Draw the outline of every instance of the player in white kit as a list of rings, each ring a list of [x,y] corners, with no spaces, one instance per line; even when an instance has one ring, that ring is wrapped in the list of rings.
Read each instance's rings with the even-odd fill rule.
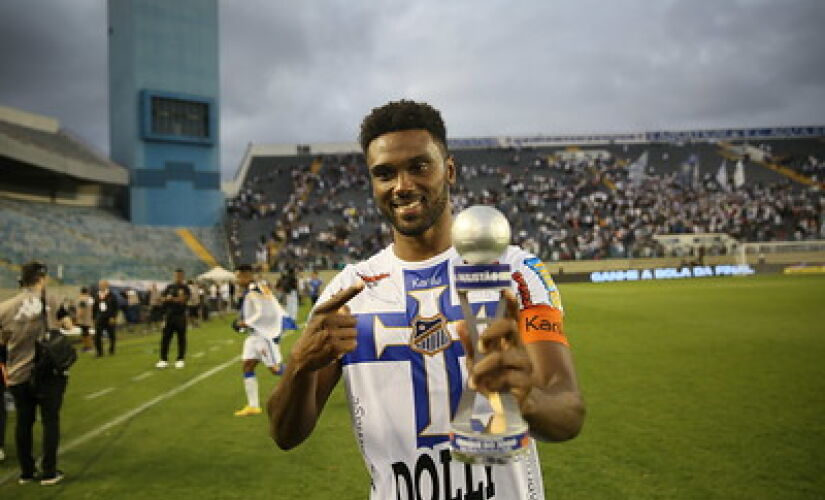
[[[512,267],[512,289],[504,292],[508,309],[504,318],[494,321],[485,331],[481,341],[486,357],[476,365],[473,361],[473,347],[460,342],[466,329],[453,282],[453,265],[463,263],[451,243],[452,212],[449,188],[455,183],[456,168],[446,149],[446,132],[438,112],[427,105],[403,100],[374,109],[361,126],[361,144],[367,160],[375,204],[393,226],[393,244],[365,261],[345,268],[325,289],[292,353],[290,364],[268,404],[272,437],[281,448],[290,449],[309,436],[328,397],[342,375],[345,380],[354,433],[372,479],[371,500],[402,499],[544,499],[544,487],[535,444],[531,442],[527,453],[508,465],[468,465],[453,460],[449,450],[450,422],[469,376],[480,393],[510,391],[516,398],[533,438],[561,442],[577,435],[583,423],[584,409],[568,344],[561,326],[561,305],[557,289],[539,259],[511,245],[498,260]],[[494,315],[499,297],[496,292],[470,292],[470,301],[479,315]]]
[[[241,294],[240,299],[239,318],[232,324],[237,330],[247,335],[243,345],[242,362],[243,377],[247,403],[243,408],[235,412],[235,416],[247,416],[261,414],[257,379],[255,375],[255,368],[260,361],[274,374],[279,376],[282,372],[282,358],[279,345],[281,336],[284,313],[282,308],[267,285],[261,282],[255,283],[251,266],[242,265],[236,269],[236,280]]]

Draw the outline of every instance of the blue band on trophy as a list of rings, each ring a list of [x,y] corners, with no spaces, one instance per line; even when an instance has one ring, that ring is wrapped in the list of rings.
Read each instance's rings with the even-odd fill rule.
[[[458,265],[454,266],[455,285],[458,290],[474,290],[508,288],[511,283],[511,269],[509,264],[482,264],[480,265]]]

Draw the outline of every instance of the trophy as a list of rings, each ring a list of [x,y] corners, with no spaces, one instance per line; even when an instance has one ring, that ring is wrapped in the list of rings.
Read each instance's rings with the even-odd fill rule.
[[[463,210],[454,220],[452,231],[453,245],[467,264],[454,266],[455,284],[469,334],[470,344],[475,351],[474,362],[479,363],[485,356],[479,349],[480,326],[484,328],[495,320],[503,316],[507,306],[501,292],[511,286],[510,265],[497,263],[510,241],[510,226],[503,214],[493,207],[477,205]],[[518,404],[511,393],[490,393],[486,395],[493,414],[485,423],[480,417],[489,415],[489,409],[476,404],[483,396],[467,385],[463,392],[453,419],[450,440],[452,455],[459,461],[475,464],[505,464],[527,449],[529,432],[528,427],[521,415]],[[472,310],[467,294],[473,291],[497,291],[500,297],[494,318],[479,318]]]

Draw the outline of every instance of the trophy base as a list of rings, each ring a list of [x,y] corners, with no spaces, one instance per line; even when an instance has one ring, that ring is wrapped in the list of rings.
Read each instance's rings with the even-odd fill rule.
[[[501,434],[492,434],[474,431],[466,431],[455,429],[450,433],[450,439],[451,453],[454,459],[463,463],[487,465],[501,465],[510,463],[526,451],[529,445],[529,432],[525,425],[524,428],[513,432],[508,432]]]

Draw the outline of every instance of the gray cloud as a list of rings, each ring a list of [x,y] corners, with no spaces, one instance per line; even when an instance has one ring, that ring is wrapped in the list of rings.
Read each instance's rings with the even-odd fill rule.
[[[361,117],[372,107],[401,96],[427,100],[443,110],[452,136],[604,131],[636,131],[667,128],[825,124],[825,4],[818,0],[626,0],[610,2],[583,0],[506,2],[502,0],[440,2],[433,0],[414,2],[221,0],[221,125],[222,169],[228,173],[234,171],[248,143],[316,142],[354,140]],[[0,103],[54,116],[66,126],[101,150],[108,150],[105,1],[95,0],[64,2],[0,2]]]

